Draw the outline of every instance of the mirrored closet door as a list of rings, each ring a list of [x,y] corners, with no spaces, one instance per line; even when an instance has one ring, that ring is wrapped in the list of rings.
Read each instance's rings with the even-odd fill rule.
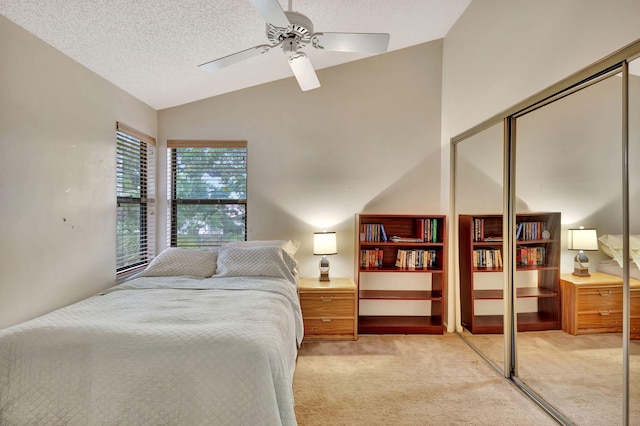
[[[516,335],[517,378],[545,400],[549,401],[573,424],[622,424],[622,293],[621,278],[601,273],[603,261],[609,267],[611,260],[598,251],[598,236],[617,235],[622,233],[622,83],[621,73],[616,73],[604,78],[587,81],[580,88],[542,107],[533,110],[515,118],[516,196],[517,228],[515,285],[520,296],[517,300],[516,310],[519,317],[531,317],[539,321],[537,330],[521,331]],[[575,255],[582,256],[581,267],[575,270]],[[616,265],[614,272],[620,275],[621,269]],[[612,302],[619,297],[617,306]]]
[[[457,294],[461,337],[561,424],[640,424],[640,272],[640,207],[640,63],[640,40],[454,138],[454,199],[457,237]]]
[[[629,225],[631,258],[629,262],[630,280],[630,316],[629,320],[630,336],[628,352],[629,374],[628,386],[629,390],[629,424],[640,424],[640,368],[640,232],[640,83],[640,57],[629,62],[628,96],[629,158]]]

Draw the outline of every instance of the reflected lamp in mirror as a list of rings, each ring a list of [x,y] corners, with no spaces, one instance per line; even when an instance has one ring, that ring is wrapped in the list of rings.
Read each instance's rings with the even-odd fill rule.
[[[329,276],[329,262],[326,255],[333,255],[337,254],[336,232],[314,232],[314,255],[322,255],[319,265],[320,269],[320,281],[330,281]]]
[[[576,229],[568,229],[568,243],[567,248],[570,250],[578,250],[579,252],[574,259],[574,270],[573,275],[577,276],[586,277],[590,276],[589,271],[589,260],[584,251],[598,251],[598,244],[597,233],[595,229],[586,229],[583,227]]]

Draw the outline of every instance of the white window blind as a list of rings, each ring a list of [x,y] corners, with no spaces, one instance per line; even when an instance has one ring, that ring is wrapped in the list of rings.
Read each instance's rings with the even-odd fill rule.
[[[242,241],[246,239],[247,145],[246,141],[198,141],[170,140],[167,143],[168,151],[168,193],[170,197],[168,217],[168,236],[170,247],[207,247],[218,246],[229,241]]]
[[[117,123],[117,168],[116,172],[117,194],[117,274],[121,275],[146,266],[154,256],[154,243],[155,223],[154,218],[155,172],[155,139],[121,123]]]

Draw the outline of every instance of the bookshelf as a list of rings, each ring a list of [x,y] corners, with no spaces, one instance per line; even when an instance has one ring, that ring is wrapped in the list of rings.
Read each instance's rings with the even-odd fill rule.
[[[534,309],[518,309],[517,320],[518,331],[536,331],[560,329],[561,310],[560,297],[560,236],[561,220],[560,213],[523,213],[516,216],[516,292],[518,303],[533,305]],[[503,291],[502,262],[503,258],[502,215],[459,215],[459,257],[461,316],[462,325],[473,334],[503,334],[503,311],[486,313],[481,304],[498,300],[502,307]],[[487,276],[482,274],[493,274],[497,285],[493,287],[479,284],[488,282]],[[521,281],[518,274],[524,274],[530,278]]]
[[[356,216],[356,262],[359,312],[358,321],[358,332],[365,334],[399,333],[404,334],[443,334],[443,318],[445,313],[446,275],[446,217],[441,215],[397,215],[361,214]]]

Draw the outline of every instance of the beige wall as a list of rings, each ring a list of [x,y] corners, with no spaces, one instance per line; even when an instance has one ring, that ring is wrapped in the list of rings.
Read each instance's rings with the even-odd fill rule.
[[[444,39],[443,63],[442,138],[442,206],[450,215],[450,142],[451,138],[632,42],[640,38],[640,29],[637,19],[640,14],[640,2],[633,0],[602,1],[598,0],[542,0],[533,2],[528,0],[484,0],[472,2]],[[547,203],[555,197],[566,197],[565,193],[551,189],[543,194]],[[453,312],[454,286],[451,282],[449,298],[449,312]],[[540,205],[535,199],[522,200],[529,205]]]
[[[0,15],[0,182],[0,328],[31,318],[83,298],[113,284],[115,279],[115,123],[120,120],[150,135],[156,134],[156,111],[97,76]]]
[[[293,78],[286,79],[159,112],[159,140],[163,147],[167,139],[239,139],[248,141],[249,160],[248,193],[248,239],[294,238],[302,243],[298,255],[301,276],[318,276],[318,258],[312,255],[312,234],[324,228],[338,232],[338,254],[330,259],[332,276],[354,276],[354,216],[358,212],[403,213],[440,213],[440,97],[442,40],[318,71],[322,89],[302,93]],[[166,180],[159,176],[160,193],[166,193]]]

